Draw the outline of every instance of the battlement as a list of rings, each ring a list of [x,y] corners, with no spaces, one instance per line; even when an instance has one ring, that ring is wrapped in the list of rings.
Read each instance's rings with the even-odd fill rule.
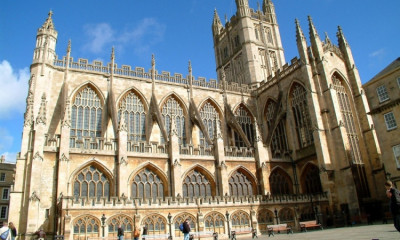
[[[56,58],[54,62],[54,67],[66,68],[68,63],[69,62],[68,69],[71,69],[81,71],[97,73],[110,75],[112,70],[110,62],[105,65],[102,61],[95,60],[91,63],[86,59],[79,58],[75,63],[72,57],[67,62],[67,57],[65,56],[61,59]],[[151,68],[147,73],[143,67],[136,67],[133,69],[128,65],[122,65],[119,69],[117,64],[114,64],[114,75],[122,77],[138,79],[145,81],[151,81],[152,79]],[[160,73],[156,69],[155,80],[177,84],[187,85],[189,84],[188,77],[180,73],[174,73],[172,76],[170,72],[164,71]],[[203,77],[198,77],[197,79],[193,79],[192,84],[193,88],[205,88],[219,90],[223,90],[223,85],[214,79],[207,79]],[[248,84],[228,83],[226,90],[229,91],[251,94],[252,89]]]

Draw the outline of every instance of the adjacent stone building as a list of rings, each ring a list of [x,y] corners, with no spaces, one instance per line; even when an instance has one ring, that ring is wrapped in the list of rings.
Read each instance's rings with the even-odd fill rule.
[[[186,74],[173,74],[157,71],[155,57],[151,58],[151,67],[148,71],[141,67],[119,66],[112,50],[110,63],[75,59],[71,55],[71,43],[68,44],[66,56],[59,58],[56,53],[57,34],[51,12],[43,25],[38,29],[29,85],[21,150],[17,160],[16,181],[14,190],[11,194],[11,220],[16,222],[23,237],[27,237],[42,226],[49,235],[61,234],[68,239],[114,237],[119,223],[125,228],[125,238],[131,238],[134,226],[147,227],[149,234],[171,234],[173,238],[183,238],[178,226],[186,218],[190,218],[193,231],[206,231],[217,232],[221,238],[226,238],[232,229],[247,231],[251,227],[264,234],[269,224],[284,223],[297,227],[299,220],[317,219],[325,224],[342,224],[351,219],[357,220],[377,201],[383,197],[380,190],[385,178],[371,117],[367,113],[369,109],[350,47],[340,27],[337,33],[338,45],[333,44],[327,36],[323,42],[309,17],[309,46],[297,20],[295,26],[299,56],[286,63],[273,3],[269,0],[264,0],[261,11],[249,8],[248,0],[236,0],[237,12],[224,26],[215,10],[212,26],[218,80],[194,78],[190,61]]]
[[[0,214],[0,222],[7,222],[9,217],[10,193],[14,184],[14,180],[15,170],[16,166],[15,163],[8,162],[7,163],[4,155],[2,155],[0,159]]]
[[[398,58],[390,64],[369,81],[363,85],[370,107],[370,111],[369,113],[372,117],[377,136],[382,153],[382,159],[384,166],[387,179],[390,179],[398,187],[400,187],[400,130],[398,126],[400,119],[400,58]]]

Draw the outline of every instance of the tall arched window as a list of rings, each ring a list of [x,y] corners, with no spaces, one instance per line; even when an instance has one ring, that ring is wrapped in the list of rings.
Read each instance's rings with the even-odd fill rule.
[[[219,213],[215,212],[211,212],[204,217],[205,231],[209,231],[216,232],[220,234],[224,234],[225,232],[224,221],[225,219],[223,215]]]
[[[237,172],[233,173],[229,180],[229,184],[230,194],[232,196],[246,196],[253,195],[253,185],[252,183],[247,176],[240,171],[235,171]]]
[[[192,198],[193,197],[201,197],[212,196],[212,188],[211,183],[207,176],[203,174],[199,171],[195,169],[191,171],[190,171],[184,179],[182,188],[183,190],[183,196]]]
[[[162,108],[161,114],[162,114],[163,119],[167,133],[168,134],[170,134],[171,125],[171,121],[172,117],[175,117],[175,121],[176,127],[178,133],[179,143],[180,144],[186,145],[186,128],[184,112],[182,107],[177,100],[173,97],[169,97]],[[161,134],[161,142],[165,144],[165,140]]]
[[[258,220],[259,229],[262,234],[266,234],[268,231],[268,225],[273,225],[274,223],[274,216],[273,212],[267,209],[262,209],[258,211],[257,222]]]
[[[280,210],[278,214],[280,222],[281,223],[285,223],[290,225],[293,226],[294,220],[294,213],[292,209],[286,208],[284,208]]]
[[[300,147],[307,147],[313,143],[313,132],[309,110],[307,102],[307,93],[305,89],[301,86],[299,84],[295,84],[292,90],[291,95],[291,101],[293,114]]]
[[[254,126],[252,120],[251,114],[242,106],[240,106],[236,111],[235,113],[236,119],[241,126],[242,129],[250,143],[252,147],[254,143]],[[240,137],[238,133],[235,132],[235,145],[238,147],[246,147],[246,145],[242,138]]]
[[[119,121],[123,111],[125,115],[125,120],[128,130],[128,141],[136,142],[145,140],[145,123],[146,115],[143,103],[139,97],[133,92],[128,93],[121,101],[118,113]]]
[[[130,217],[123,215],[117,215],[119,216],[114,216],[107,221],[108,229],[108,237],[110,238],[115,237],[116,239],[118,232],[118,228],[120,224],[121,226],[124,231],[124,238],[129,239],[133,239],[133,221]]]
[[[236,212],[235,212],[231,215],[232,229],[241,229],[250,227],[250,218],[248,214],[243,211],[238,211]]]
[[[165,218],[160,215],[156,214],[148,216],[147,217],[143,219],[142,226],[143,224],[146,228],[147,226],[147,234],[150,235],[165,234],[167,233],[166,228],[167,223]]]
[[[192,215],[184,213],[176,217],[175,218],[173,222],[174,222],[174,227],[175,237],[179,237],[183,236],[183,232],[179,229],[180,224],[182,224],[186,219],[190,219],[189,226],[190,224],[191,231],[196,231],[196,218]]]
[[[322,187],[319,175],[319,170],[315,165],[311,164],[309,164],[305,170],[304,175],[302,181],[303,185],[303,189],[304,193],[312,194],[314,193],[318,193],[322,192]]]
[[[293,192],[292,187],[293,189],[292,183],[289,176],[282,170],[280,169],[275,169],[271,174],[269,178],[270,182],[270,187],[272,195],[273,194],[292,194]]]
[[[271,143],[271,151],[274,158],[278,158],[278,157],[282,158],[284,154],[288,151],[288,148],[286,134],[285,120],[281,119],[276,127],[272,136]]]
[[[101,123],[103,106],[102,105],[99,97],[95,91],[91,87],[87,86],[77,93],[73,102],[71,110],[71,123],[70,138],[71,136],[70,145],[71,148],[80,148],[82,143],[84,144],[84,148],[92,148],[97,149],[99,146],[95,144],[90,144],[90,142],[97,137],[101,137]]]
[[[273,124],[275,120],[275,113],[277,106],[276,102],[269,100],[266,109],[266,115],[265,115],[267,123],[268,131],[272,131],[273,129],[272,123]]]
[[[214,106],[209,102],[207,102],[202,108],[200,111],[200,115],[204,125],[206,129],[211,140],[213,141],[217,122],[219,125],[219,115]],[[200,145],[204,145],[207,146],[208,144],[205,140],[204,134],[200,130]]]
[[[153,171],[149,168],[145,168],[136,175],[132,183],[132,196],[133,198],[137,198],[150,199],[163,198],[164,196],[164,184],[160,177]]]
[[[110,180],[103,172],[99,170],[96,166],[90,165],[81,170],[74,178],[74,198],[85,197],[95,197],[99,200],[101,197],[105,197],[110,198]]]
[[[87,239],[91,237],[95,238],[100,237],[99,227],[101,226],[100,221],[96,218],[92,216],[88,215],[84,215],[74,220],[73,225],[73,238],[76,239]]]

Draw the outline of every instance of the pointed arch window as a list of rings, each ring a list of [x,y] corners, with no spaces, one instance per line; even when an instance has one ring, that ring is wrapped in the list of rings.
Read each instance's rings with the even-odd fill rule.
[[[96,218],[93,217],[89,215],[85,215],[76,219],[73,224],[73,238],[76,239],[86,239],[92,237],[100,237],[99,227],[101,226],[100,221]]]
[[[246,175],[239,171],[237,171],[230,177],[229,181],[229,185],[230,195],[233,196],[246,196],[253,195],[253,185],[252,183]]]
[[[146,168],[141,171],[135,176],[131,186],[132,190],[132,198],[152,199],[163,198],[164,196],[164,189],[165,185],[159,176],[149,168]]]
[[[195,223],[197,222],[196,219],[196,218],[189,214],[182,214],[178,216],[174,219],[174,227],[175,237],[183,237],[183,233],[179,228],[180,224],[182,224],[186,219],[190,219],[189,226],[190,224],[191,231],[195,231],[196,230],[196,226]]]
[[[310,194],[318,193],[322,192],[322,187],[319,175],[319,170],[315,165],[311,164],[307,168],[304,176],[303,183],[303,189],[305,193]]]
[[[213,212],[205,216],[204,220],[205,230],[208,231],[216,232],[220,234],[224,234],[225,232],[224,220],[225,220],[224,216],[222,214],[215,212]]]
[[[183,196],[186,197],[192,198],[193,197],[201,197],[212,196],[212,188],[211,183],[207,176],[206,176],[197,170],[193,170],[188,173],[183,182],[183,187],[182,185],[183,192]]]
[[[266,234],[268,231],[268,225],[273,225],[274,223],[274,217],[275,219],[273,212],[267,209],[262,209],[258,211],[258,214],[257,219],[260,231],[262,234]]]
[[[272,172],[269,178],[270,182],[271,193],[274,194],[292,194],[293,192],[292,187],[292,183],[289,177],[286,173],[279,169],[277,169]]]
[[[275,102],[271,101],[270,101],[267,106],[266,115],[267,124],[268,128],[269,131],[273,131],[270,145],[273,158],[282,158],[282,157],[288,150],[287,138],[286,133],[285,119],[281,119],[276,127],[275,128],[276,116],[277,118],[276,109],[277,104]]]
[[[108,237],[110,238],[115,237],[116,239],[118,232],[118,228],[120,224],[121,226],[124,231],[124,238],[131,239],[133,238],[133,230],[134,224],[133,226],[133,221],[130,217],[123,215],[116,215],[118,216],[114,216],[107,221],[108,229]]]
[[[94,144],[90,144],[90,139],[94,139],[101,136],[102,113],[103,109],[100,99],[96,92],[91,88],[87,86],[79,92],[76,95],[71,108],[71,123],[70,138],[71,136],[70,145],[71,148],[80,148],[83,143],[85,148],[92,148],[96,149],[100,146]]]
[[[250,219],[248,214],[243,211],[238,211],[234,213],[233,213],[231,217],[232,227],[233,229],[237,229],[246,228],[250,227]]]
[[[96,166],[90,165],[81,170],[74,178],[74,196],[76,200],[81,197],[92,198],[96,198],[98,201],[102,197],[110,198],[110,180],[103,172],[99,170]]]
[[[121,101],[118,113],[118,118],[120,122],[121,115],[122,111],[124,114],[128,132],[128,141],[138,142],[141,141],[145,141],[145,123],[146,115],[144,105],[142,101],[134,92],[131,92],[125,96]]]
[[[207,102],[202,108],[200,111],[200,115],[204,125],[211,140],[215,139],[214,138],[216,126],[217,123],[220,124],[219,115],[214,106],[209,102]],[[199,135],[200,141],[200,145],[204,146],[208,146],[208,143],[206,142],[205,137],[202,131],[200,131],[200,137]]]
[[[311,124],[311,120],[308,106],[307,101],[307,92],[303,87],[298,84],[296,84],[293,88],[291,95],[291,99],[292,109],[294,117],[297,134],[299,143],[301,148],[307,147],[313,143],[313,133]]]
[[[142,225],[144,225],[147,229],[147,234],[149,235],[166,234],[166,227],[167,223],[165,218],[157,214],[155,215],[151,215],[145,218],[143,221]]]
[[[183,109],[177,100],[173,97],[169,97],[162,108],[162,112],[161,112],[166,130],[168,135],[170,134],[171,126],[171,121],[172,117],[175,117],[175,123],[177,131],[179,141],[179,145],[180,144],[186,145],[186,130],[185,117]],[[165,139],[161,134],[161,143],[165,143]]]
[[[240,106],[236,111],[235,113],[236,119],[240,125],[247,138],[252,146],[254,145],[254,125],[252,121],[252,118],[249,112],[242,106]],[[246,145],[244,141],[236,131],[235,134],[235,145],[238,147],[246,147]]]
[[[278,215],[279,217],[280,223],[290,223],[294,223],[294,213],[292,209],[286,208],[284,208],[280,210]],[[292,225],[294,224],[290,224]]]

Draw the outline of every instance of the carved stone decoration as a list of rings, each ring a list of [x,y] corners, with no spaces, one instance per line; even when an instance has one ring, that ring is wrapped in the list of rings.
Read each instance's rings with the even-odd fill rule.
[[[125,158],[123,157],[121,157],[120,161],[120,165],[125,165],[126,166],[128,164]]]
[[[44,93],[43,92],[41,104],[40,106],[38,115],[36,119],[36,123],[38,124],[42,124],[46,125],[46,102],[46,94]]]
[[[60,159],[60,161],[64,161],[68,162],[69,160],[65,155],[64,153],[63,153]]]
[[[227,167],[225,163],[225,161],[221,161],[220,166],[221,169],[225,169],[226,171]]]
[[[33,160],[38,160],[43,161],[43,157],[41,156],[39,152],[36,152],[36,153],[33,158]]]
[[[67,99],[64,111],[64,117],[62,121],[62,127],[65,127],[70,128],[71,126],[71,122],[70,118],[71,120],[70,111],[70,101],[68,100]]]
[[[175,118],[176,120],[176,116],[174,113],[171,118],[170,134],[171,137],[175,135],[176,136],[178,136],[178,131],[176,127]]]
[[[34,118],[33,117],[33,92],[31,91],[29,91],[28,96],[26,100],[27,105],[25,114],[24,119],[24,126],[32,126]]]
[[[181,165],[178,159],[176,159],[175,158],[174,163],[175,168],[177,166],[181,166]]]
[[[38,196],[35,191],[34,191],[29,198],[29,201],[35,202],[33,201],[39,201],[40,203],[40,198]]]
[[[125,119],[125,111],[122,110],[121,113],[119,125],[118,131],[120,132],[124,132],[122,131],[127,132],[128,130],[128,129]]]

